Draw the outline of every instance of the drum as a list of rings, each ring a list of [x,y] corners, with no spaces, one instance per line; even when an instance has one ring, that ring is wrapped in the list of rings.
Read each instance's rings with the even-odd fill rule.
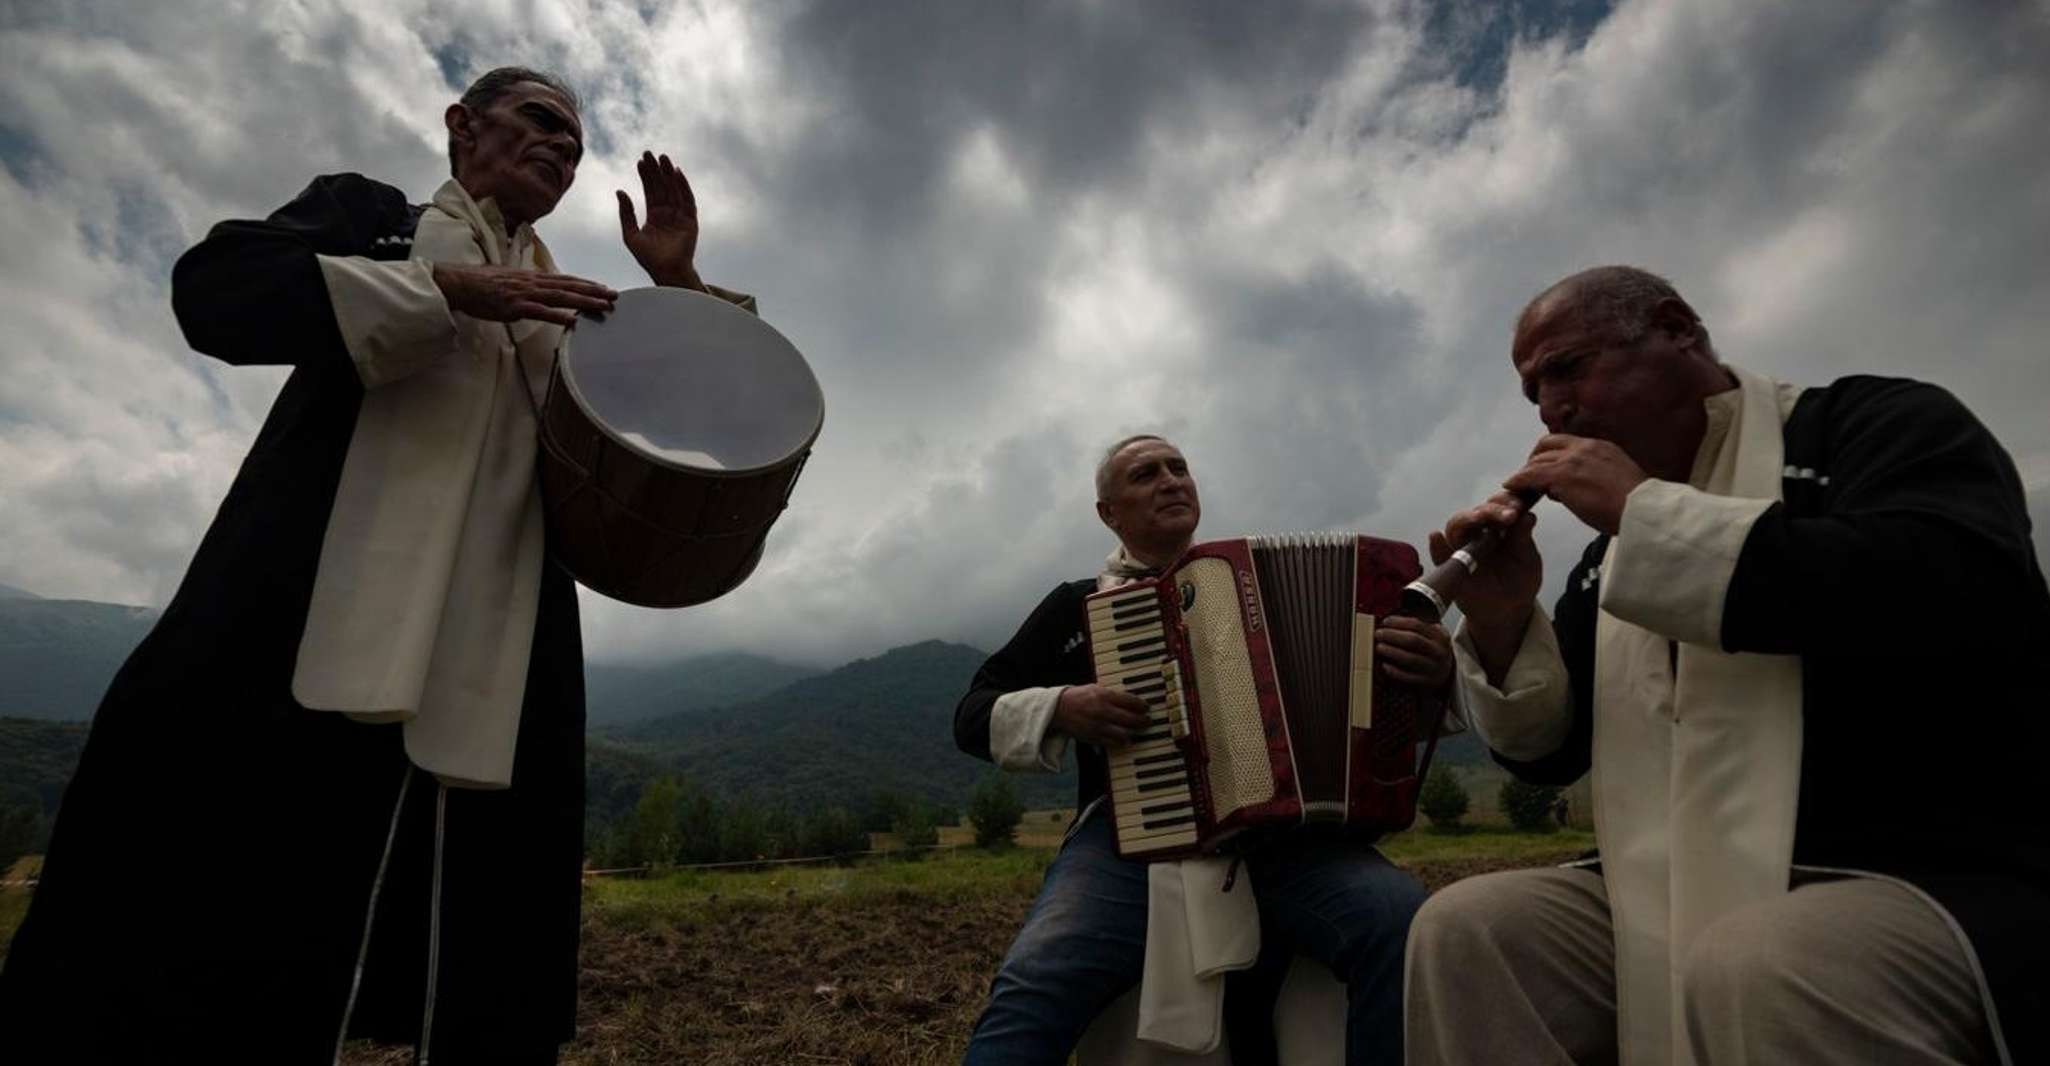
[[[610,313],[583,316],[564,334],[546,394],[538,404],[540,481],[553,555],[581,583],[609,597],[640,606],[677,607],[710,601],[736,587],[756,568],[770,527],[782,511],[823,422],[823,398],[818,383],[797,349],[773,327],[725,300],[694,291],[663,287],[622,291]]]

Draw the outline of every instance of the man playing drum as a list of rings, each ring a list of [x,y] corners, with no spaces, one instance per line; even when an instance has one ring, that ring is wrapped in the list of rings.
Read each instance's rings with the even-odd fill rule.
[[[173,307],[193,348],[231,363],[295,367],[169,607],[111,684],[62,807],[40,886],[0,975],[0,1027],[17,1062],[329,1061],[344,1035],[417,1043],[424,1062],[550,1062],[573,1031],[582,832],[584,702],[577,599],[571,578],[546,561],[529,386],[544,388],[562,327],[615,299],[607,286],[559,272],[531,227],[570,189],[583,148],[577,97],[556,78],[517,67],[488,72],[444,113],[453,176],[424,207],[359,174],[325,175],[264,221],[225,221],[177,263]],[[639,160],[647,218],[618,193],[623,240],[656,284],[706,290],[693,265],[699,229],[691,187],[666,156]],[[752,310],[750,298],[708,290]]]
[[[1124,745],[1147,727],[1146,705],[1134,695],[1095,683],[1084,631],[1086,595],[1158,573],[1190,548],[1201,512],[1195,483],[1181,451],[1157,436],[1143,435],[1116,442],[1097,468],[1097,513],[1120,541],[1098,577],[1056,585],[1010,641],[983,664],[955,712],[955,737],[962,750],[1012,771],[1058,771],[1072,742],[1080,769],[1077,822],[1046,873],[1038,898],[1003,961],[966,1053],[967,1064],[1063,1064],[1091,1019],[1142,979],[1163,982],[1142,1000],[1140,1034],[1163,1046],[1200,1049],[1217,1042],[1221,983],[1199,982],[1173,993],[1181,974],[1154,971],[1151,959],[1170,950],[1149,940],[1149,912],[1185,899],[1193,907],[1210,907],[1224,878],[1155,879],[1146,863],[1120,858],[1105,801],[1109,788],[1105,751]],[[1248,851],[1233,900],[1257,899],[1254,921],[1273,947],[1291,947],[1317,958],[1348,986],[1347,1025],[1342,1035],[1349,1064],[1401,1062],[1400,973],[1404,936],[1424,889],[1365,842],[1335,838],[1306,827],[1284,832]],[[1390,677],[1405,684],[1443,685],[1452,675],[1451,643],[1441,627],[1392,616],[1376,628],[1375,658]],[[1232,1057],[1246,1063],[1273,1053],[1256,1038],[1272,1034],[1257,1010],[1233,1011]],[[1289,961],[1289,952],[1267,950],[1258,969]]]

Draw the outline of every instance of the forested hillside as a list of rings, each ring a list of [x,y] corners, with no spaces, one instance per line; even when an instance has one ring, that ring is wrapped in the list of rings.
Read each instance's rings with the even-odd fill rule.
[[[155,609],[84,601],[43,599],[10,587],[0,598],[0,716],[58,721],[81,721],[90,718],[116,670],[153,624],[158,614]]]
[[[808,807],[835,803],[857,809],[878,791],[893,791],[931,803],[958,807],[989,765],[959,752],[952,738],[953,709],[986,653],[965,645],[929,641],[893,650],[784,687],[768,695],[711,712],[688,712],[600,733],[605,738],[719,795],[748,796],[762,803]],[[1075,787],[1072,768],[1066,774],[1020,777],[1020,794],[1029,807],[1071,803]]]

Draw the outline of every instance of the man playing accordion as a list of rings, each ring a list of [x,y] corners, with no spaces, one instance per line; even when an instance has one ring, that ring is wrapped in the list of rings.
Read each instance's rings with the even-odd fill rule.
[[[1107,808],[1106,752],[1126,744],[1147,725],[1144,703],[1130,694],[1096,684],[1083,628],[1087,595],[1156,574],[1191,546],[1201,513],[1196,485],[1183,454],[1166,440],[1146,434],[1119,441],[1108,450],[1097,470],[1097,513],[1119,542],[1096,577],[1059,584],[1028,617],[1016,635],[981,667],[955,713],[955,735],[961,749],[1013,772],[1057,771],[1072,743],[1080,770],[1077,820],[1045,875],[1040,893],[993,981],[989,1003],[974,1029],[965,1062],[1063,1064],[1090,1020],[1136,983],[1176,980],[1149,962],[1149,910],[1181,902],[1194,907],[1220,891],[1220,877],[1180,879],[1119,856]],[[1256,899],[1262,970],[1300,950],[1324,964],[1348,986],[1347,1061],[1361,1064],[1401,1061],[1400,964],[1404,934],[1424,890],[1367,844],[1306,828],[1280,832],[1246,853],[1236,891]],[[1387,677],[1406,684],[1442,686],[1452,675],[1450,640],[1438,626],[1394,617],[1378,627],[1375,654]],[[1182,1003],[1142,994],[1140,1033],[1171,1046],[1201,1048],[1218,1040],[1220,981],[1189,988]],[[1232,1026],[1235,1059],[1254,1063],[1272,1052],[1244,1041],[1270,1031],[1254,1010]]]

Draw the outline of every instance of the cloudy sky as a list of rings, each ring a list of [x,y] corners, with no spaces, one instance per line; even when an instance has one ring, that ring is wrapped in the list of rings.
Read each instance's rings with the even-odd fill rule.
[[[1673,2],[1489,4],[1048,2],[1024,4],[525,2],[0,2],[0,581],[45,595],[161,605],[170,595],[281,382],[282,368],[226,368],[186,349],[167,309],[170,264],[216,220],[267,214],[318,173],[357,170],[427,198],[446,173],[441,110],[476,73],[506,62],[558,69],[584,93],[590,150],[573,191],[541,228],[566,269],[622,287],[646,283],[619,244],[613,197],[643,147],[670,153],[693,178],[706,226],[700,262],[707,279],[759,294],[764,314],[804,350],[827,392],[826,428],[761,569],[743,589],[704,609],[655,613],[586,598],[586,643],[594,659],[742,649],[827,664],[926,637],[998,644],[1055,580],[1088,575],[1111,544],[1089,506],[1095,454],[1113,437],[1153,429],[1184,445],[1205,496],[1205,534],[1347,527],[1413,542],[1513,469],[1539,430],[1506,362],[1509,322],[1524,300],[1558,276],[1598,262],[1630,262],[1666,273],[1705,316],[1726,359],[1811,383],[1863,371],[1918,375],[1956,391],[2002,438],[2021,467],[2039,527],[2050,526],[2050,64],[2050,7],[2042,3]],[[1555,563],[1585,539],[1565,511],[1548,507],[1539,528]]]

